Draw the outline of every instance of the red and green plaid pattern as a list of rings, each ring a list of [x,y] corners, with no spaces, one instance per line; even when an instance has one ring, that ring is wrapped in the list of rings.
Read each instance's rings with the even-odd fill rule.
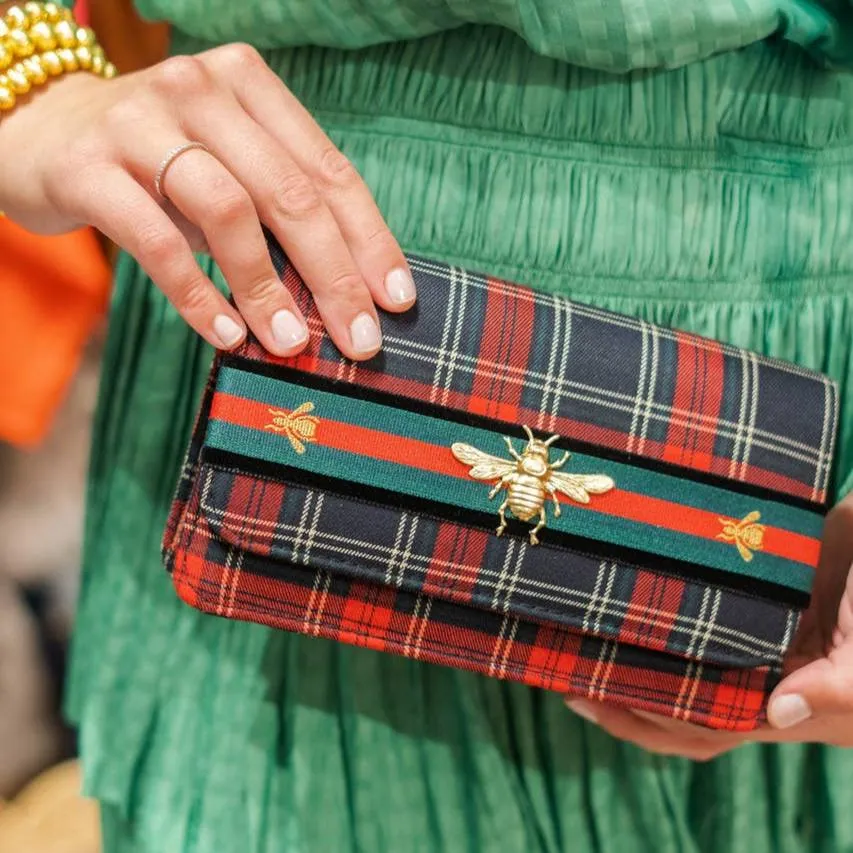
[[[345,363],[324,336],[303,289],[275,246],[273,255],[301,302],[314,333],[308,352],[286,362],[271,358],[253,340],[214,367],[163,542],[165,559],[181,598],[206,612],[318,636],[731,730],[749,730],[762,722],[766,697],[780,676],[782,658],[794,634],[810,578],[795,582],[797,564],[808,573],[816,562],[820,507],[828,488],[837,413],[837,391],[825,377],[744,352],[413,258],[421,298],[415,313],[384,319],[385,350],[368,364]],[[767,518],[766,545],[748,564],[729,543],[724,564],[700,557],[701,536],[674,555],[658,556],[641,546],[615,551],[590,527],[557,529],[534,548],[526,538],[528,526],[515,522],[503,538],[494,536],[494,506],[483,497],[482,513],[460,497],[462,484],[485,494],[489,485],[449,476],[444,494],[411,483],[443,464],[432,449],[411,461],[409,442],[434,440],[442,409],[457,428],[515,434],[520,423],[571,442],[572,460],[619,467],[611,509],[640,514],[643,501],[674,501],[690,512],[707,511],[737,520],[746,507],[761,506]],[[318,430],[300,455],[265,422],[272,410],[292,411],[300,402],[317,400]],[[680,523],[666,515],[657,527],[664,531]]]

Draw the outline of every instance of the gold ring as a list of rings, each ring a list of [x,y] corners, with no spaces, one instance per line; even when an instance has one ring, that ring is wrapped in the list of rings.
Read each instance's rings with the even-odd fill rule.
[[[188,151],[195,149],[203,150],[209,154],[209,150],[203,143],[191,141],[177,146],[168,151],[157,171],[154,180],[154,186],[157,192],[164,200],[168,199],[162,188],[163,181],[168,170],[177,158]]]

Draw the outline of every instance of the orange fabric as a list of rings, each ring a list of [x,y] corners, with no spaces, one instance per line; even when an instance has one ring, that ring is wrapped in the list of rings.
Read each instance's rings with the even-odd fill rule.
[[[37,444],[49,429],[53,416],[77,368],[83,348],[92,331],[105,312],[112,275],[98,236],[89,228],[64,236],[42,237],[30,234],[6,219],[0,218],[0,439],[25,447]],[[168,26],[143,22],[134,10],[132,0],[89,0],[76,6],[77,14],[95,28],[108,55],[124,74],[159,61],[168,53]]]
[[[104,315],[110,287],[111,271],[95,234],[87,229],[65,235],[46,237],[30,234],[7,219],[0,219],[0,439],[22,446],[34,446],[44,436],[77,368],[83,348],[96,325]]]
[[[121,73],[127,73],[147,67],[164,59],[168,53],[169,29],[168,24],[143,21],[134,8],[133,0],[87,0],[85,12],[107,55]]]

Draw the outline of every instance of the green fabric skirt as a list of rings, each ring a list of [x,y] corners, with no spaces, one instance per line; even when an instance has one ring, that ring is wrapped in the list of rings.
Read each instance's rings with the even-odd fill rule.
[[[160,564],[158,544],[211,353],[179,318],[134,262],[125,257],[119,267],[92,462],[85,567],[68,707],[80,730],[87,791],[102,802],[107,853],[443,853],[597,851],[628,853],[853,851],[853,754],[816,745],[748,746],[705,766],[653,756],[609,737],[568,712],[557,695],[381,654],[201,615],[178,601]],[[463,264],[825,370],[842,383],[839,492],[849,489],[853,473],[853,79],[817,69],[794,49],[762,44],[669,73],[614,77],[535,57],[517,38],[499,30],[467,27],[444,35],[347,54],[317,48],[272,53],[267,57],[361,169],[405,249]]]

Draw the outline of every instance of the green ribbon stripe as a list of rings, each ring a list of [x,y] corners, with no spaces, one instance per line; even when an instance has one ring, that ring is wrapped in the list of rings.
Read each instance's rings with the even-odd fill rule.
[[[347,481],[390,490],[475,511],[497,510],[500,495],[492,503],[487,499],[490,483],[435,473],[412,467],[312,444],[301,455],[294,452],[286,436],[270,430],[258,430],[212,419],[207,428],[207,446]],[[226,367],[221,369],[216,390],[234,397],[252,400],[268,407],[292,410],[309,400],[314,403],[320,439],[324,421],[337,421],[431,444],[450,457],[450,444],[463,441],[499,458],[509,459],[502,434],[358,399],[307,388],[288,382]],[[806,592],[812,588],[813,570],[810,566],[760,551],[747,564],[732,543],[675,531],[596,512],[594,496],[589,508],[573,510],[571,502],[564,503],[561,518],[555,518],[550,503],[547,508],[548,528],[768,581]],[[763,515],[760,522],[819,539],[824,519],[818,514],[772,501],[585,454],[573,453],[563,470],[569,473],[605,474],[613,478],[617,488],[716,513],[722,517],[738,519],[757,509]],[[524,442],[514,439],[513,444],[520,453]],[[557,459],[562,451],[554,450],[551,459]]]

